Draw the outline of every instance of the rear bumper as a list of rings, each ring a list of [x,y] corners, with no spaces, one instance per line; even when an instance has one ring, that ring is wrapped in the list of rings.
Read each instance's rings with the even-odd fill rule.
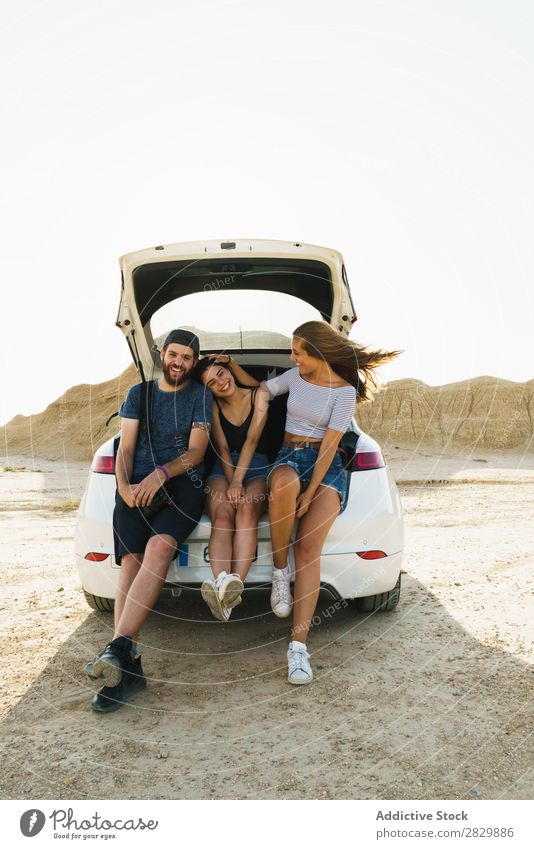
[[[339,598],[351,599],[373,595],[391,590],[397,581],[402,566],[402,551],[393,555],[376,560],[364,560],[353,553],[341,554],[324,554],[321,558],[321,584]],[[112,555],[102,562],[91,562],[76,554],[76,563],[83,587],[88,593],[110,599],[115,599],[119,570]],[[212,577],[211,569],[208,564],[181,567],[175,559],[168,570],[167,583],[187,587],[199,586],[204,580]],[[272,567],[268,565],[251,566],[245,587],[266,586],[271,584]]]
[[[321,558],[321,568],[320,579],[323,586],[339,597],[349,599],[368,596],[389,591],[395,586],[402,566],[402,551],[396,554],[375,560],[364,560],[353,553],[341,554],[323,554]],[[179,568],[173,560],[167,578],[167,582],[185,586],[198,584],[212,576],[210,567]],[[272,567],[268,565],[251,567],[244,587],[251,586],[270,585],[272,578]]]

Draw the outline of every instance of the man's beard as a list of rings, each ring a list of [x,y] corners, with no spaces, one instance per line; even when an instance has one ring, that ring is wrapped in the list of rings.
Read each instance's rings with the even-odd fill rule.
[[[170,372],[170,366],[168,366],[164,363],[162,363],[162,368],[165,381],[170,385],[174,387],[178,387],[189,380],[189,372],[184,370],[182,366],[182,372],[175,376]]]

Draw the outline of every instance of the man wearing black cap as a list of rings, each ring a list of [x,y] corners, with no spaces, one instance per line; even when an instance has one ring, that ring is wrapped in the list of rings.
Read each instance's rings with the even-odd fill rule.
[[[109,712],[117,709],[134,693],[147,687],[136,642],[139,630],[157,599],[175,553],[197,524],[202,512],[203,485],[202,481],[203,459],[208,443],[212,412],[212,395],[189,377],[199,358],[199,339],[190,331],[178,329],[169,334],[160,353],[163,376],[151,383],[150,391],[143,394],[141,383],[131,387],[120,411],[121,423],[120,442],[116,460],[117,493],[113,521],[116,562],[121,564],[115,602],[115,625],[114,638],[86,669],[91,678],[103,678],[105,685],[93,699],[90,707],[99,712]],[[172,503],[167,503],[151,516],[148,510],[154,497],[163,486]],[[142,411],[142,398],[147,410]]]

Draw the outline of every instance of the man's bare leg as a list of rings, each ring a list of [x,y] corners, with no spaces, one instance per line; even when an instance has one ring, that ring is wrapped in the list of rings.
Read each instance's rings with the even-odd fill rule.
[[[174,556],[177,545],[176,540],[170,535],[163,534],[152,537],[147,544],[141,566],[126,595],[120,617],[116,623],[114,638],[121,636],[127,636],[133,638],[139,631],[152,609],[160,593],[170,564]]]
[[[121,559],[119,577],[114,606],[114,623],[116,631],[124,606],[127,595],[134,580],[137,576],[142,564],[144,553],[124,554]],[[137,634],[131,636],[135,643],[137,638]]]

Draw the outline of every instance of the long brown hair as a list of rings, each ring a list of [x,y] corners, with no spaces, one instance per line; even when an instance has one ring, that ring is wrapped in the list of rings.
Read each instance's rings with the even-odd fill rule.
[[[373,350],[348,339],[324,321],[308,321],[296,328],[293,333],[302,343],[308,355],[326,361],[333,371],[356,388],[358,402],[372,400],[373,393],[380,388],[374,373],[374,369],[389,362],[401,353],[401,350],[387,351],[379,349]]]

